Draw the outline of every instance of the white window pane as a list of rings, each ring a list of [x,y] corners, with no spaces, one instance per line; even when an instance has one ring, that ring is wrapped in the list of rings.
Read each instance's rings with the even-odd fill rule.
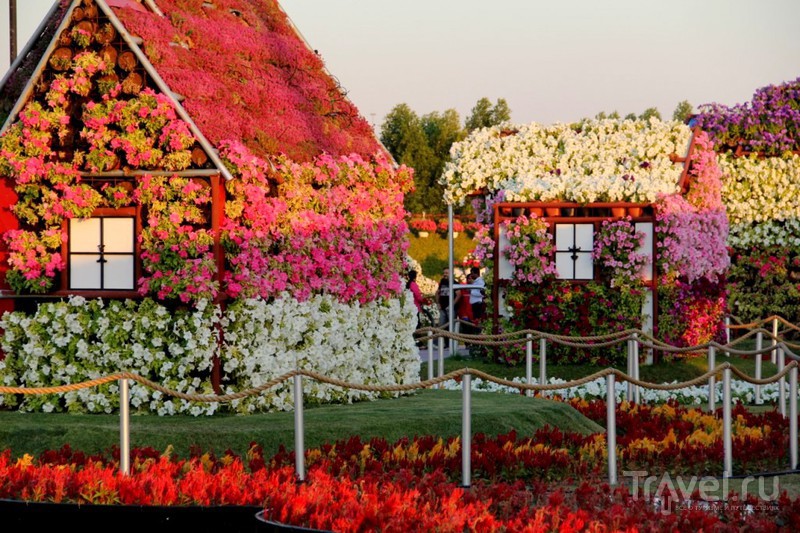
[[[573,225],[569,224],[555,224],[555,245],[558,250],[566,250],[574,245]]]
[[[574,263],[572,259],[572,252],[556,252],[556,268],[558,273],[557,276],[558,279],[573,279],[573,271]]]
[[[635,226],[636,231],[644,233],[645,237],[642,246],[636,250],[636,252],[647,256],[647,262],[641,269],[639,273],[642,278],[646,281],[651,281],[653,278],[653,259],[652,255],[653,247],[653,236],[654,234],[653,223],[649,222],[644,222],[640,223],[636,223]]]
[[[130,290],[134,289],[134,261],[132,255],[119,256],[109,255],[105,255],[106,262],[104,269],[104,280],[103,289],[109,289]]]
[[[499,230],[498,247],[499,252],[498,269],[498,275],[499,279],[507,280],[512,278],[514,268],[505,256],[505,250],[510,244],[506,234],[505,228],[501,226]]]
[[[104,251],[108,253],[112,252],[123,253],[134,253],[134,218],[105,218],[103,221],[103,243],[105,246]]]
[[[575,224],[575,246],[582,251],[591,252],[593,248],[593,238],[594,228],[593,224]]]
[[[98,252],[101,239],[100,235],[100,219],[96,218],[88,219],[70,219],[70,225],[69,246],[71,252]]]
[[[587,253],[580,253],[575,263],[575,279],[593,279],[593,264],[591,254]]]
[[[100,257],[99,253],[89,255],[70,255],[70,289],[99,289],[101,286],[101,270],[99,261]]]

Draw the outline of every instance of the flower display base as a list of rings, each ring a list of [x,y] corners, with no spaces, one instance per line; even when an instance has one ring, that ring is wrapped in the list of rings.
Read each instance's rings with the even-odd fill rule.
[[[106,505],[36,502],[0,499],[0,513],[3,523],[2,529],[10,531],[54,531],[68,529],[72,526],[81,531],[109,531],[122,526],[125,531],[141,530],[147,533],[189,531],[199,532],[204,531],[236,532],[269,531],[268,529],[258,529],[261,525],[255,515],[261,508],[250,506],[160,506],[132,505]]]
[[[330,531],[308,528],[297,526],[292,526],[269,520],[264,517],[263,510],[254,515],[260,527],[255,531],[263,532],[286,533],[294,532],[297,533],[334,533]]]

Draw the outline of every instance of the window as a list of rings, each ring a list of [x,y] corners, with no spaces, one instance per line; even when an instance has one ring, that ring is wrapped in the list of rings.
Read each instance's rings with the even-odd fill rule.
[[[133,290],[135,281],[135,216],[110,216],[85,219],[70,219],[69,224],[69,237],[68,241],[69,251],[69,289],[78,290],[96,289],[105,290]]]
[[[555,224],[556,267],[559,279],[576,280],[590,280],[594,278],[593,262],[592,258],[594,225],[586,222],[586,224]]]

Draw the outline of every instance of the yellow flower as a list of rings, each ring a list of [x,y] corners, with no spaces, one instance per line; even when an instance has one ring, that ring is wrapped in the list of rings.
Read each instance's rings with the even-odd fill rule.
[[[26,453],[20,458],[16,462],[15,466],[19,468],[32,466],[33,462],[33,456]]]

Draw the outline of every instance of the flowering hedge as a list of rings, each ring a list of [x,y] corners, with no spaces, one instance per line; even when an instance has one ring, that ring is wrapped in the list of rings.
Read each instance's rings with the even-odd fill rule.
[[[510,244],[502,251],[514,269],[512,276],[512,284],[521,285],[529,283],[539,284],[545,281],[554,279],[557,273],[553,257],[555,250],[552,235],[547,232],[548,224],[535,216],[527,217],[523,215],[512,221],[506,221],[501,224]]]
[[[224,328],[221,362],[226,391],[236,392],[257,386],[299,366],[347,381],[369,383],[410,383],[418,380],[418,358],[413,344],[414,312],[411,297],[373,302],[363,305],[341,303],[331,296],[317,296],[302,303],[285,294],[268,303],[261,300],[240,300],[231,304],[223,313],[219,307],[201,300],[195,310],[174,310],[148,299],[105,302],[74,297],[67,302],[47,302],[31,315],[21,312],[5,313],[0,320],[4,358],[0,360],[0,382],[6,385],[34,387],[68,385],[125,370],[135,372],[164,386],[188,394],[212,394],[210,377],[212,356],[219,351],[219,325]],[[290,383],[273,388],[261,395],[223,405],[189,402],[164,395],[135,382],[131,387],[131,405],[134,411],[150,411],[163,415],[177,414],[210,415],[220,410],[244,412],[292,409]],[[4,395],[0,404],[24,411],[110,413],[118,409],[119,393],[116,382],[58,395]],[[312,382],[305,388],[306,402],[346,402],[377,397],[374,393],[347,391]]]
[[[427,232],[431,233],[436,231],[438,227],[436,223],[433,219],[415,219],[410,222],[410,226],[414,231],[419,232]]]
[[[800,243],[800,212],[794,199],[800,191],[800,133],[800,78],[789,82],[758,88],[750,101],[730,107],[717,104],[700,106],[696,122],[707,131],[718,153],[718,164],[724,175],[722,194],[730,222],[728,245],[732,248],[734,260],[729,277],[731,312],[744,321],[757,319],[777,313],[791,321],[800,320],[800,309],[794,302],[800,287],[800,264],[795,264],[796,249]]]
[[[649,203],[655,201],[660,194],[675,193],[681,168],[673,164],[670,155],[684,155],[692,132],[685,124],[650,119],[649,121],[615,120],[586,121],[575,124],[558,123],[547,127],[535,123],[527,125],[499,125],[473,132],[466,140],[454,144],[451,150],[451,161],[447,164],[441,180],[445,188],[445,200],[462,205],[469,194],[483,190],[490,192],[504,190],[506,201],[574,201],[580,203],[626,201]]]
[[[393,530],[514,531],[587,531],[630,528],[777,531],[781,525],[800,521],[800,500],[778,490],[764,494],[762,501],[750,494],[723,493],[734,506],[702,506],[713,501],[695,490],[687,503],[674,485],[611,489],[604,482],[606,462],[604,433],[582,436],[547,426],[528,436],[511,433],[490,437],[480,433],[473,437],[472,454],[473,483],[469,490],[460,490],[461,446],[459,439],[421,436],[392,443],[377,438],[366,441],[355,437],[306,451],[307,483],[296,483],[293,453],[282,450],[269,458],[255,442],[243,458],[228,451],[218,458],[211,452],[193,454],[187,459],[148,448],[133,449],[130,476],[120,475],[116,453],[89,455],[68,448],[45,452],[37,460],[27,454],[13,461],[9,449],[0,454],[1,497],[32,501],[143,505],[261,505],[268,519],[294,525],[340,531]],[[647,471],[649,475],[715,475],[722,463],[721,418],[671,404],[653,407],[623,403],[617,406],[618,446],[621,471]],[[755,415],[742,408],[734,409],[734,455],[737,468],[750,473],[780,468],[784,464],[788,422],[776,412]],[[605,403],[576,401],[571,404],[591,419],[602,421],[606,415]]]
[[[231,197],[226,203],[226,216],[222,237],[231,269],[225,276],[227,294],[232,297],[271,298],[285,291],[302,301],[314,294],[333,294],[341,301],[366,303],[384,298],[396,298],[403,290],[403,263],[408,245],[403,196],[412,185],[411,170],[403,166],[395,169],[385,157],[366,159],[356,155],[337,157],[321,156],[312,163],[299,164],[281,158],[274,173],[265,171],[266,162],[251,155],[241,144],[225,143],[221,154],[233,168],[237,178],[227,184]]]
[[[721,104],[707,104],[699,106],[699,113],[696,119],[699,126],[709,133],[720,152],[741,149],[748,152],[760,152],[770,157],[779,156],[788,152],[800,150],[800,78],[795,80],[775,85],[769,85],[756,90],[751,101],[729,107]]]

